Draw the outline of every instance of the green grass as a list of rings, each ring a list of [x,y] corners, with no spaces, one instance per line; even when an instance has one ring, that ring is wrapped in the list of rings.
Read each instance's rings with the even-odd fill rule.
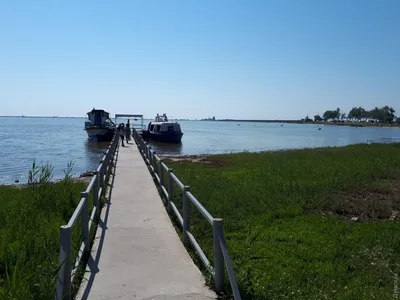
[[[51,176],[51,166],[43,166],[40,173],[40,168],[34,165],[30,173],[30,185],[23,187],[0,186],[0,299],[53,299],[56,285],[56,277],[59,261],[59,226],[66,224],[72,215],[80,199],[80,192],[84,191],[87,184],[73,181],[66,175],[66,180],[56,183],[49,183]],[[76,255],[80,242],[80,218],[73,230],[74,255]]]
[[[245,153],[209,156],[202,163],[165,161],[183,183],[191,186],[191,191],[214,217],[221,217],[224,221],[224,231],[243,299],[392,299],[395,291],[396,276],[400,275],[400,222],[388,220],[393,210],[400,210],[400,144],[349,145],[342,148],[330,148],[258,153]],[[191,230],[212,262],[212,228],[192,206],[191,211]],[[182,211],[182,203],[177,193],[177,205]],[[359,217],[359,222],[350,222],[352,216]]]

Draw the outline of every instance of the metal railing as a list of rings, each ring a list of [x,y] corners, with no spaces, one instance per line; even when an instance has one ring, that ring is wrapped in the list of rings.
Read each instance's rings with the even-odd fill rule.
[[[194,248],[204,266],[210,271],[214,278],[215,284],[215,290],[218,294],[224,291],[225,275],[225,266],[228,275],[231,288],[235,300],[241,300],[241,298],[228,251],[226,241],[223,232],[223,223],[222,219],[213,217],[201,204],[190,191],[190,187],[183,184],[166,164],[156,154],[142,139],[135,129],[133,130],[132,135],[152,173],[156,179],[159,185],[161,190],[167,201],[167,209],[169,213],[174,213],[178,220],[183,230],[183,237],[184,243],[190,243]],[[190,204],[195,206],[201,214],[208,222],[212,226],[213,234],[214,267],[211,265],[207,257],[193,235],[190,231]],[[180,213],[174,201],[174,182],[183,193],[182,199],[183,203],[183,217]],[[168,173],[168,187],[164,187],[164,171]]]
[[[99,165],[85,191],[81,193],[81,199],[67,225],[60,226],[60,246],[59,267],[56,293],[55,300],[70,300],[72,296],[72,284],[77,270],[85,256],[89,254],[90,250],[90,230],[93,224],[98,222],[100,215],[100,204],[101,198],[105,193],[107,189],[108,177],[116,151],[120,135],[116,134],[107,149],[101,160]],[[72,236],[73,228],[80,217],[81,219],[81,245],[76,256],[75,261],[73,266],[73,241]],[[92,211],[89,217],[89,194],[92,193],[93,203]]]

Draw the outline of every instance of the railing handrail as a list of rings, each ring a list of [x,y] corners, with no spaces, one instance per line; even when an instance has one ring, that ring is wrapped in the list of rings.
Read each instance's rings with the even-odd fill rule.
[[[149,166],[151,172],[156,179],[162,191],[167,200],[168,213],[173,212],[177,218],[183,230],[183,236],[184,242],[189,242],[194,248],[203,264],[211,273],[214,277],[215,281],[215,288],[216,292],[223,292],[224,288],[224,280],[225,275],[224,266],[226,267],[231,288],[235,300],[241,300],[241,298],[230,257],[228,252],[227,245],[223,232],[222,225],[222,219],[214,218],[195,197],[190,191],[190,187],[184,185],[168,166],[162,160],[143,140],[133,127],[132,135],[145,161]],[[214,267],[212,266],[205,254],[190,231],[189,206],[192,203],[213,228]],[[179,212],[173,200],[174,196],[173,189],[173,183],[177,184],[179,188],[183,191],[183,217]],[[168,171],[168,189],[164,185],[164,171]]]
[[[115,155],[119,139],[119,135],[115,134],[112,140],[100,161],[99,165],[85,191],[81,193],[81,198],[71,217],[66,225],[60,227],[60,250],[58,278],[55,300],[70,300],[72,296],[72,283],[75,277],[76,272],[81,263],[84,256],[90,252],[89,245],[90,231],[92,224],[98,222],[100,215],[100,199],[105,193],[107,188],[106,185],[111,164],[114,160]],[[72,252],[72,230],[80,216],[82,218],[81,223],[82,238],[81,245],[74,263],[74,267],[72,268],[73,261]],[[89,195],[93,190],[93,209],[89,217]]]

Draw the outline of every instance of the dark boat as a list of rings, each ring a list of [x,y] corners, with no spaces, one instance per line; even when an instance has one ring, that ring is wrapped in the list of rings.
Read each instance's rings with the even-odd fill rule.
[[[169,122],[165,113],[160,117],[158,113],[154,121],[150,122],[147,128],[142,134],[144,139],[149,139],[160,142],[171,143],[180,143],[182,139],[183,133],[182,133],[180,124],[176,122]]]
[[[85,121],[85,126],[84,130],[87,132],[89,140],[98,142],[102,142],[111,141],[113,137],[116,130],[116,126],[109,118],[109,113],[103,110],[99,109],[93,109],[93,110],[87,113],[89,120]]]

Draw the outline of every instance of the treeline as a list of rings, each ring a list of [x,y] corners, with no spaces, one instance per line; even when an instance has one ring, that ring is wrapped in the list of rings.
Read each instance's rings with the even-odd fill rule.
[[[367,110],[362,107],[353,107],[347,114],[339,108],[332,110],[326,110],[322,116],[318,114],[314,116],[314,121],[307,116],[303,121],[313,121],[318,122],[331,120],[336,121],[342,120],[343,121],[369,121],[392,124],[390,123],[396,122],[400,124],[400,117],[396,119],[394,107],[384,106],[380,108],[376,107],[370,110]]]

